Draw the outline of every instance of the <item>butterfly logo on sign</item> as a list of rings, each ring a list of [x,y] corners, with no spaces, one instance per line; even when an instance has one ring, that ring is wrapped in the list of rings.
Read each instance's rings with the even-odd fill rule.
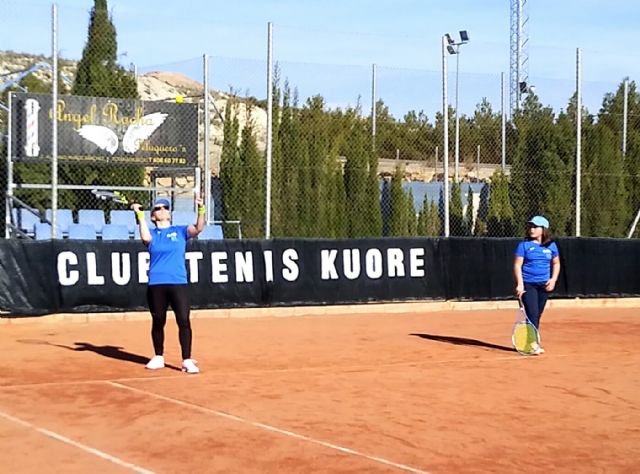
[[[142,143],[150,137],[163,123],[169,114],[156,112],[143,116],[139,122],[129,125],[122,139],[122,148],[125,153],[134,153],[138,151]],[[112,155],[118,150],[119,142],[118,137],[114,131],[108,127],[96,125],[82,125],[77,131],[83,138],[93,143],[99,148],[108,152]]]

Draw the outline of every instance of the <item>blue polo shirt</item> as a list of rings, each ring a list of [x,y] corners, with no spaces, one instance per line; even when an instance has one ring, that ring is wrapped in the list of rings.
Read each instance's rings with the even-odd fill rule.
[[[188,239],[188,226],[170,226],[166,228],[158,228],[150,229],[152,238],[148,246],[150,256],[149,281],[148,285],[175,284],[187,284],[187,274],[185,257],[186,249],[186,243]]]
[[[516,249],[515,255],[524,259],[522,269],[523,281],[529,283],[539,283],[548,281],[551,275],[551,263],[553,258],[559,255],[557,246],[554,241],[547,246],[544,246],[534,241],[521,241]]]

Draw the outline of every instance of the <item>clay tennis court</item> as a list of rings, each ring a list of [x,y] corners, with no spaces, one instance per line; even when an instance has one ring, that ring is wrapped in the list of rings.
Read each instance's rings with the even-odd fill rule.
[[[549,307],[541,323],[545,356],[523,358],[511,349],[510,333],[517,309],[389,312],[390,306],[368,305],[369,314],[343,307],[343,314],[304,315],[304,309],[281,311],[295,316],[206,317],[194,314],[194,353],[203,373],[188,376],[171,367],[152,372],[143,368],[151,353],[148,320],[100,315],[89,322],[57,318],[0,319],[0,436],[2,471],[16,473],[53,472],[259,473],[270,472],[370,473],[419,472],[636,472],[640,453],[640,358],[635,348],[640,330],[640,310],[636,307]],[[174,367],[180,366],[175,322],[171,317],[167,324],[166,359]]]

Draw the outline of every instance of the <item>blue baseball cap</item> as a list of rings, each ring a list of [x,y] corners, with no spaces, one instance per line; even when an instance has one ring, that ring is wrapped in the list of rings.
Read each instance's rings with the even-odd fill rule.
[[[153,208],[155,208],[159,206],[163,206],[170,210],[171,208],[171,204],[169,199],[161,197],[161,198],[156,199],[156,201],[154,203]]]
[[[539,216],[535,216],[528,221],[529,224],[532,224],[538,227],[549,228],[549,222],[545,217],[538,215]]]

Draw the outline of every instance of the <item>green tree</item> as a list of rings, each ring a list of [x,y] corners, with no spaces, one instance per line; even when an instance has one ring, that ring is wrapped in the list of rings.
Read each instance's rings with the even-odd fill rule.
[[[242,130],[239,155],[242,168],[242,208],[243,236],[250,238],[264,238],[265,198],[265,184],[264,180],[265,172],[264,163],[259,153],[254,133],[250,110],[247,114],[247,122]]]
[[[390,190],[390,200],[389,227],[389,236],[396,237],[405,236],[408,228],[407,209],[405,194],[402,186],[403,174],[404,176],[403,169],[399,166],[397,166],[391,181]]]
[[[239,123],[237,115],[235,111],[235,100],[232,96],[227,102],[225,109],[222,151],[220,163],[220,178],[222,193],[222,199],[223,217],[225,221],[237,220],[241,220],[242,216],[243,194],[244,190],[242,161],[240,156],[238,144],[239,138]],[[238,237],[238,229],[236,225],[228,224],[224,224],[224,234],[226,238]]]
[[[138,99],[137,85],[134,75],[117,64],[117,46],[116,31],[108,12],[107,0],[95,0],[91,13],[87,39],[71,91],[73,95]],[[119,166],[102,167],[70,164],[64,164],[59,167],[59,182],[70,184],[124,186],[140,186],[144,184],[145,171],[144,167],[128,167],[124,169]],[[96,207],[102,205],[93,199],[88,191],[79,191],[74,194],[76,200],[75,205],[86,206],[88,202],[95,203]]]
[[[136,78],[117,64],[117,44],[116,31],[108,12],[107,0],[94,0],[94,6],[91,11],[88,36],[78,68],[72,91],[73,95],[124,98],[138,98]]]
[[[365,237],[371,235],[371,223],[368,219],[366,209],[370,202],[368,195],[369,188],[368,184],[369,178],[369,160],[370,146],[367,136],[365,124],[358,118],[356,110],[350,110],[346,118],[350,123],[348,143],[348,152],[346,156],[344,175],[346,194],[346,202],[349,231],[349,237]]]
[[[460,183],[454,182],[451,184],[450,199],[450,235],[455,236],[460,236],[465,235],[465,231],[463,219],[463,213]]]
[[[626,186],[625,171],[620,149],[615,146],[615,135],[605,124],[598,124],[586,138],[585,169],[583,176],[584,183],[583,204],[583,225],[584,235],[604,237],[623,237],[631,221],[632,210],[629,206],[629,194]]]
[[[496,237],[511,237],[515,235],[516,231],[516,227],[514,221],[514,215],[509,193],[509,181],[505,174],[500,170],[493,173],[491,180],[491,191],[489,203],[489,207],[486,225],[488,235]]]

